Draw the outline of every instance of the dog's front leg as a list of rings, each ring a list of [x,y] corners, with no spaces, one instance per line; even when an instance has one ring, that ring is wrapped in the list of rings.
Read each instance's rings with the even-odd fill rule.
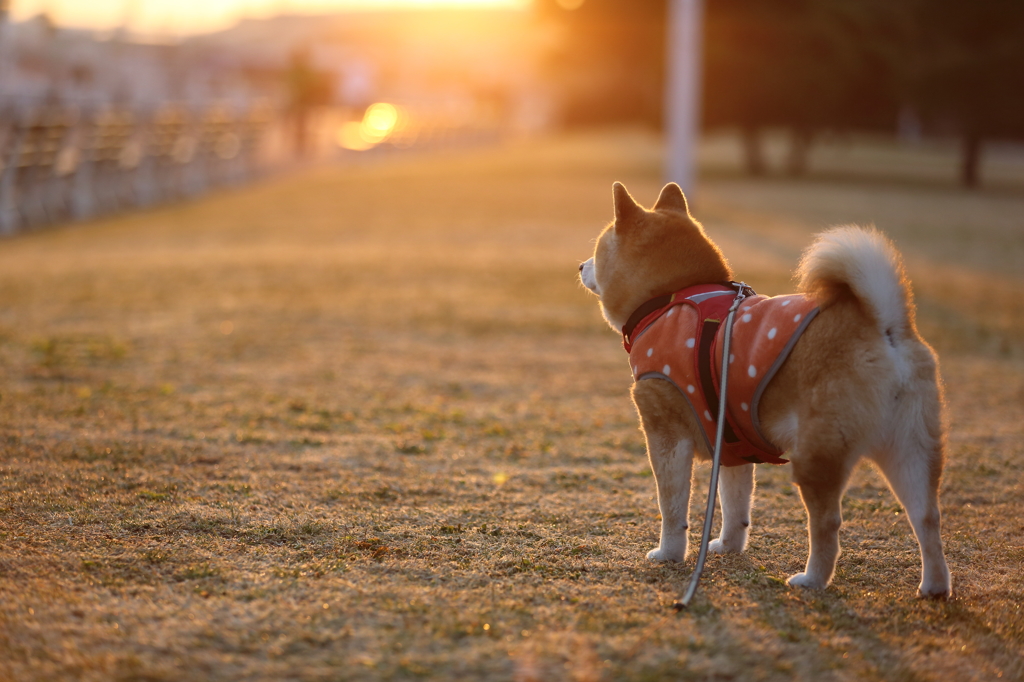
[[[723,519],[721,536],[709,544],[709,551],[715,553],[740,553],[744,551],[747,542],[751,516],[751,510],[755,468],[754,463],[732,467],[724,467],[720,468],[719,489]]]
[[[687,552],[688,540],[688,516],[693,457],[693,441],[687,438],[679,440],[648,434],[649,457],[656,480],[659,506],[661,514],[661,533],[659,547],[646,554],[649,559],[661,561],[684,561]]]
[[[640,417],[647,444],[649,458],[656,481],[661,520],[661,535],[659,547],[648,553],[647,558],[660,561],[684,561],[687,551],[688,516],[694,451],[693,434],[700,434],[699,427],[693,421],[692,412],[675,387],[666,381],[645,380],[634,384],[632,396]]]

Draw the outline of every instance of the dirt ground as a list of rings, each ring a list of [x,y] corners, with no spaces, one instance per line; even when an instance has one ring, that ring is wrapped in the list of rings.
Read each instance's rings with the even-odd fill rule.
[[[353,166],[314,170],[177,206],[0,241],[0,680],[350,680],[412,679],[563,680],[1024,680],[1024,191],[1006,187],[968,193],[941,181],[872,180],[867,176],[751,181],[727,172],[708,173],[692,206],[742,278],[765,294],[787,293],[799,253],[817,230],[836,223],[874,223],[893,237],[908,259],[924,335],[940,352],[948,399],[949,447],[942,494],[944,539],[957,594],[947,602],[918,601],[919,554],[905,515],[879,475],[867,464],[857,470],[844,503],[843,552],[832,588],[816,594],[783,584],[806,560],[805,515],[785,467],[760,467],[752,540],[744,556],[711,557],[693,610],[677,615],[669,607],[684,586],[693,564],[656,565],[643,558],[659,534],[654,486],[628,393],[630,376],[620,340],[601,320],[595,299],[576,282],[577,267],[611,214],[611,182],[620,179],[648,206],[659,190],[660,158],[656,139],[630,132],[581,135],[489,150],[373,159]],[[694,529],[704,502],[695,495]]]

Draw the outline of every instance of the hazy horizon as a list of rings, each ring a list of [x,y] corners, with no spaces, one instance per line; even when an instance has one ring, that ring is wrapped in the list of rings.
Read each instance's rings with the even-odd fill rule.
[[[11,20],[20,21],[45,13],[58,25],[63,27],[102,30],[124,28],[141,34],[179,36],[207,33],[230,28],[245,19],[259,19],[282,15],[315,15],[378,10],[440,9],[520,9],[528,6],[531,0],[202,0],[92,0],[86,4],[78,0],[12,0],[10,10]]]

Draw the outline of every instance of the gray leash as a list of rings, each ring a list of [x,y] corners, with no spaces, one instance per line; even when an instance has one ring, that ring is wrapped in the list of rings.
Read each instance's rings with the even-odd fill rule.
[[[713,453],[710,486],[701,542],[696,565],[683,598],[673,603],[673,607],[677,612],[687,608],[696,592],[706,559],[712,528],[717,495],[718,479],[722,444],[726,414],[728,370],[730,353],[732,328],[736,311],[752,290],[743,282],[733,284],[739,288],[737,294],[729,310],[726,321],[721,372],[721,383],[715,445]]]

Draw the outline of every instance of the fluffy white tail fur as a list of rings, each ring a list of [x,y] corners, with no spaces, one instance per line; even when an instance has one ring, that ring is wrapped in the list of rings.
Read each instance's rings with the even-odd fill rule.
[[[914,325],[912,297],[900,254],[888,239],[878,230],[852,226],[844,226],[831,229],[821,234],[802,256],[798,272],[800,291],[816,299],[822,307],[826,307],[841,297],[850,293],[859,299],[875,320],[881,332],[900,339]]]

